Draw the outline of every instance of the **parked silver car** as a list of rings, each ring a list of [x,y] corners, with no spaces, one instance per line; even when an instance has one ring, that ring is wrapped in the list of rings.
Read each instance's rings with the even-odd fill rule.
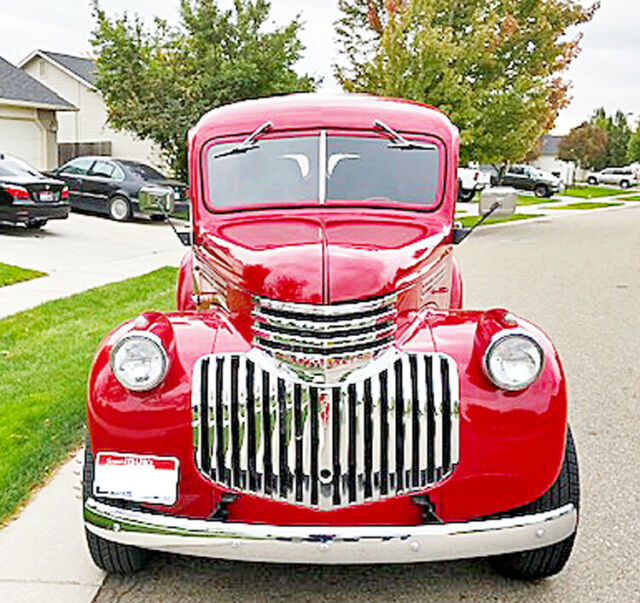
[[[598,172],[590,172],[587,177],[587,182],[592,185],[599,184],[604,184],[615,185],[625,189],[639,184],[638,175],[631,167],[610,167]]]

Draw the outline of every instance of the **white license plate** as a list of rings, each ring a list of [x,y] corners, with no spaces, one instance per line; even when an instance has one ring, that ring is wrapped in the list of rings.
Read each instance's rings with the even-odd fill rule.
[[[42,201],[53,201],[55,197],[53,192],[49,191],[41,191],[39,195],[39,199]]]
[[[179,462],[177,458],[105,452],[99,452],[96,457],[93,492],[96,497],[116,498],[156,504],[171,505],[176,502],[179,470]]]

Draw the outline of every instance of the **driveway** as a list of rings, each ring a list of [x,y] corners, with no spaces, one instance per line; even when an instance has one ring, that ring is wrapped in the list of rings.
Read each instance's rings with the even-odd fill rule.
[[[185,249],[166,224],[143,221],[119,223],[101,217],[72,213],[67,220],[50,221],[42,231],[28,231],[22,228],[0,226],[0,262],[45,271],[49,276],[8,287],[0,288],[0,317],[37,305],[45,301],[62,297],[111,282],[140,275],[166,265],[178,265]]]
[[[96,601],[260,601],[301,600],[361,601],[472,600],[529,601],[640,601],[640,521],[640,483],[638,422],[640,366],[640,205],[618,210],[479,230],[457,250],[465,278],[465,308],[507,307],[541,325],[554,340],[564,360],[570,395],[570,419],[578,447],[583,493],[581,524],[575,552],[566,570],[556,578],[530,585],[509,581],[492,573],[483,559],[412,566],[362,567],[317,567],[247,564],[158,555],[147,570],[132,577],[108,577]]]

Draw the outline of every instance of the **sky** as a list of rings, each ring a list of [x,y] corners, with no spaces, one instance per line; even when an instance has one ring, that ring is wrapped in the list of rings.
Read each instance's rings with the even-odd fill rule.
[[[563,135],[589,117],[597,107],[604,106],[609,113],[619,109],[630,115],[629,119],[634,125],[640,118],[640,2],[636,0],[602,0],[602,6],[591,23],[580,28],[584,34],[581,53],[563,76],[573,82],[571,104],[559,116],[554,133]],[[85,56],[90,55],[91,47],[88,41],[93,24],[89,0],[0,0],[0,56],[16,64],[36,48]],[[304,56],[297,67],[300,72],[306,72],[323,78],[322,92],[336,92],[341,90],[332,75],[332,64],[338,59],[332,24],[338,17],[337,0],[271,0],[273,22],[283,24],[300,13],[305,24],[301,37],[306,49]],[[101,0],[101,4],[108,14],[120,14],[126,11],[139,13],[147,22],[155,15],[174,22],[178,15],[178,0]],[[232,0],[220,0],[222,6],[229,7]]]

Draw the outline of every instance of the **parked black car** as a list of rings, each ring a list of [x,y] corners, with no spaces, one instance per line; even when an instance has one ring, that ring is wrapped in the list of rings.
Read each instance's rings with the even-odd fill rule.
[[[189,209],[189,203],[186,184],[168,179],[155,168],[139,162],[108,157],[85,157],[72,159],[51,174],[65,181],[69,187],[72,208],[105,214],[118,221],[124,221],[134,216],[146,215],[154,219],[163,219],[163,214],[157,204],[161,204],[167,213],[179,212]]]
[[[40,229],[51,219],[66,219],[69,214],[69,191],[64,182],[44,175],[19,158],[0,153],[0,222],[15,224],[24,224],[27,228]]]
[[[513,165],[508,168],[503,177],[501,185],[513,187],[517,189],[524,190],[533,191],[538,198],[550,197],[554,194],[560,192],[563,188],[561,180],[552,174],[527,165]]]

